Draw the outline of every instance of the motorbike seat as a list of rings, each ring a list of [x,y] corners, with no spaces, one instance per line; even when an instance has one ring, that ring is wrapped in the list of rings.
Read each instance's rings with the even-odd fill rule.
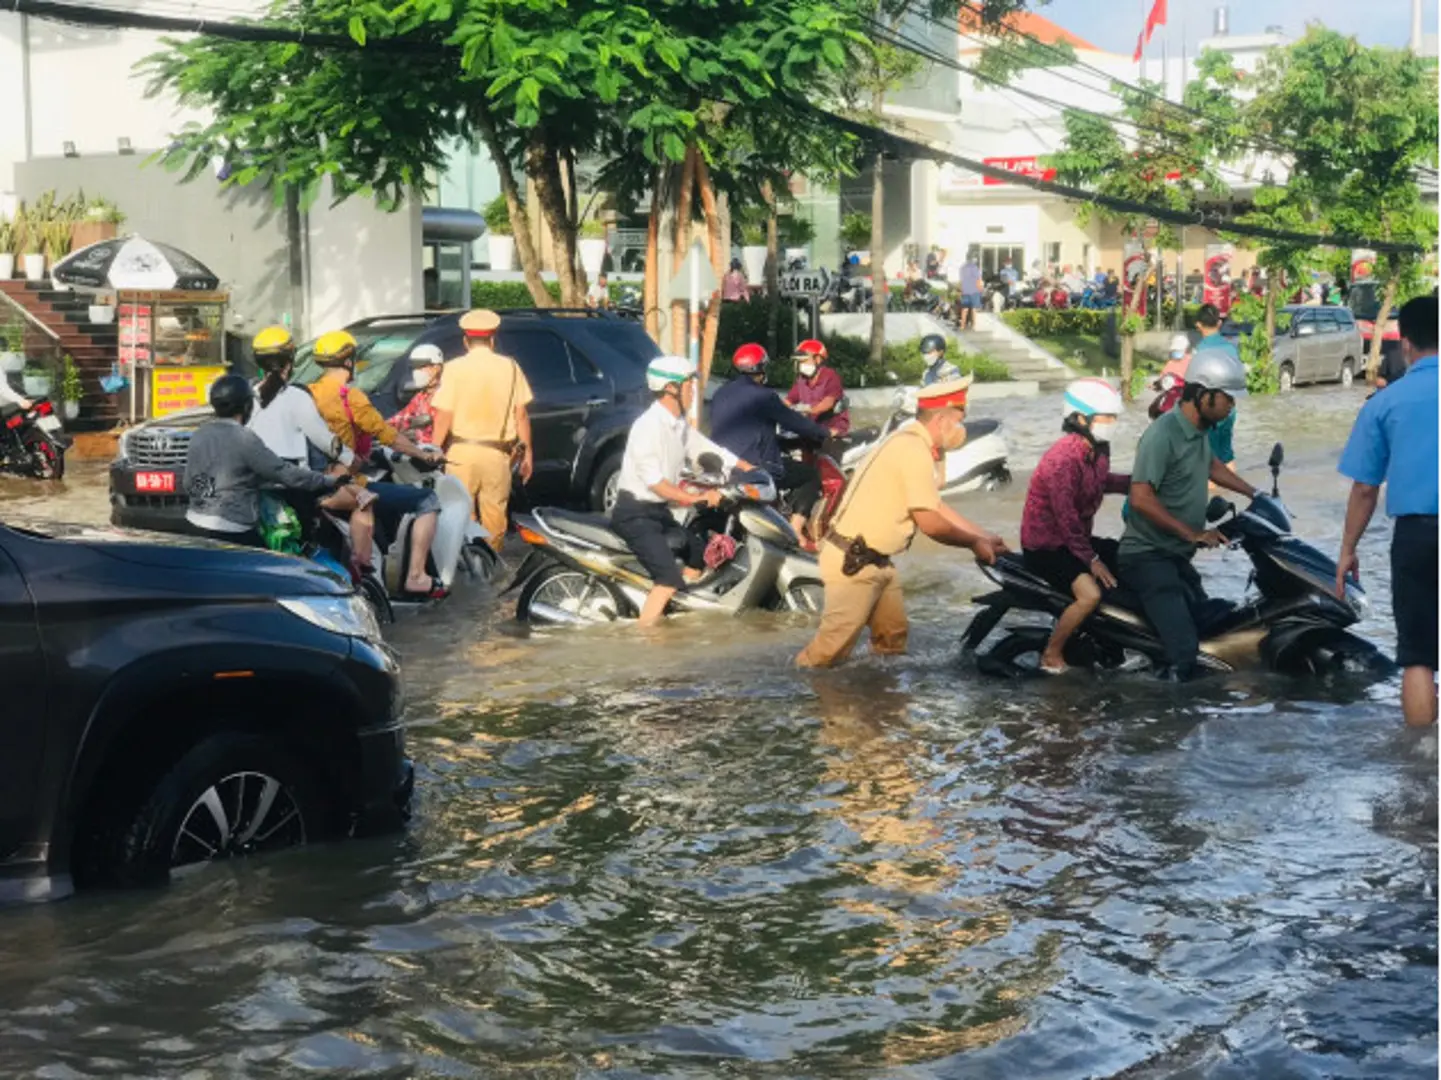
[[[535,509],[534,514],[543,524],[581,540],[593,543],[608,550],[619,551],[629,551],[629,545],[611,529],[608,517],[602,514],[574,512],[555,508]]]
[[[987,418],[988,419],[966,420],[965,425],[967,439],[972,440],[996,433],[1002,423],[999,419]]]

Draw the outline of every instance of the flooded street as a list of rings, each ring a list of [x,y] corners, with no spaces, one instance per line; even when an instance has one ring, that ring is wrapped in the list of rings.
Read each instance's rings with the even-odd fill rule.
[[[909,657],[883,662],[865,655],[837,673],[801,674],[790,663],[810,632],[804,619],[754,613],[735,622],[684,618],[648,635],[626,627],[532,633],[512,621],[513,599],[472,588],[392,631],[404,659],[411,749],[418,771],[416,814],[406,833],[189,871],[163,891],[83,895],[63,903],[0,912],[0,1077],[767,1077],[1435,1077],[1437,1067],[1436,736],[1402,729],[1396,680],[1373,685],[1246,674],[1175,688],[1135,675],[999,683],[978,674],[957,643],[987,582],[967,555],[921,540],[901,564],[913,626]],[[1273,441],[1287,446],[1281,491],[1302,537],[1335,552],[1348,488],[1334,467],[1363,392],[1325,389],[1241,404],[1237,470],[1258,485]],[[955,504],[1017,545],[1026,476],[1059,431],[1060,397],[978,403],[974,415],[1003,417],[1017,482]],[[63,486],[0,480],[0,515],[105,522],[105,466],[80,462]],[[1361,633],[1392,650],[1386,523],[1379,515],[1360,552],[1372,609]],[[1196,563],[1213,595],[1241,596],[1251,564],[1241,552],[1202,553]],[[1127,467],[1145,416],[1141,405],[1122,421],[1116,467]],[[1118,498],[1103,508],[1098,531],[1119,531]]]

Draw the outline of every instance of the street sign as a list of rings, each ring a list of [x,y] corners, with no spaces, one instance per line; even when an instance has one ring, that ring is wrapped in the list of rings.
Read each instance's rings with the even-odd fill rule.
[[[669,295],[674,300],[682,300],[695,304],[703,304],[709,301],[711,295],[720,287],[703,246],[698,240],[692,246],[670,283]]]
[[[793,271],[780,275],[780,290],[783,296],[818,296],[826,293],[830,283],[830,273],[823,268],[809,270]]]

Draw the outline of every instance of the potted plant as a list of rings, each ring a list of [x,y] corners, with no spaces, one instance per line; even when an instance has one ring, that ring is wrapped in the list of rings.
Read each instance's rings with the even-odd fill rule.
[[[25,368],[24,345],[24,324],[17,319],[0,326],[0,377],[21,372]]]
[[[115,237],[127,216],[112,202],[102,197],[90,201],[85,205],[81,214],[72,226],[71,244],[73,251]]]
[[[88,318],[92,324],[108,325],[115,321],[115,309],[112,295],[107,293],[95,293],[88,307]]]
[[[57,218],[45,223],[43,231],[45,254],[52,276],[54,268],[71,250],[72,222],[63,218]],[[54,282],[54,287],[58,289],[65,288],[58,282]]]
[[[767,250],[766,227],[765,222],[748,216],[740,222],[741,256],[743,265],[748,282],[754,286],[760,285],[764,277]]]
[[[605,223],[597,219],[591,218],[581,221],[577,231],[580,260],[588,278],[593,280],[601,273],[607,248]]]
[[[869,248],[872,225],[872,220],[870,214],[858,213],[846,214],[843,220],[841,232],[845,246],[848,251],[864,251]]]
[[[62,409],[66,422],[72,422],[79,417],[81,399],[83,395],[83,385],[76,365],[70,355],[66,354],[63,358],[63,366],[60,393],[63,401]]]
[[[21,223],[21,231],[19,247],[24,276],[27,281],[39,281],[44,279],[45,272],[43,223],[44,219],[37,211],[26,211],[22,208],[17,214],[17,221]]]
[[[14,277],[15,261],[16,226],[12,222],[0,218],[0,280],[8,280]]]
[[[497,196],[482,210],[488,234],[490,268],[494,271],[508,272],[514,270],[515,252],[515,245],[510,221],[509,210],[505,197],[503,194]]]
[[[23,391],[27,397],[35,398],[40,397],[48,397],[51,391],[53,383],[53,378],[49,369],[38,362],[32,362],[25,367],[22,376],[22,383]]]

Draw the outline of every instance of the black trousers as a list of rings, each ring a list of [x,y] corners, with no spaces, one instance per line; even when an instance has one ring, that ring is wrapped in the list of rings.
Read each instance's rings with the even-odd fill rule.
[[[1438,665],[1438,518],[1430,515],[1406,515],[1395,518],[1390,556],[1393,613],[1397,629],[1397,663],[1403,667],[1425,667],[1435,671]]]
[[[819,472],[815,467],[791,458],[784,458],[778,474],[772,470],[778,488],[788,494],[788,502],[793,512],[808,518],[821,494],[821,484]]]
[[[704,545],[698,536],[677,524],[666,504],[641,501],[622,491],[611,514],[611,527],[629,546],[656,585],[679,589],[685,586],[677,558],[678,554],[689,568],[698,569],[704,567]]]
[[[1184,679],[1193,675],[1199,650],[1198,618],[1207,598],[1200,578],[1188,558],[1157,553],[1142,555],[1122,555],[1118,572],[1121,582],[1137,594],[1143,609],[1161,641],[1167,663],[1175,676]]]

